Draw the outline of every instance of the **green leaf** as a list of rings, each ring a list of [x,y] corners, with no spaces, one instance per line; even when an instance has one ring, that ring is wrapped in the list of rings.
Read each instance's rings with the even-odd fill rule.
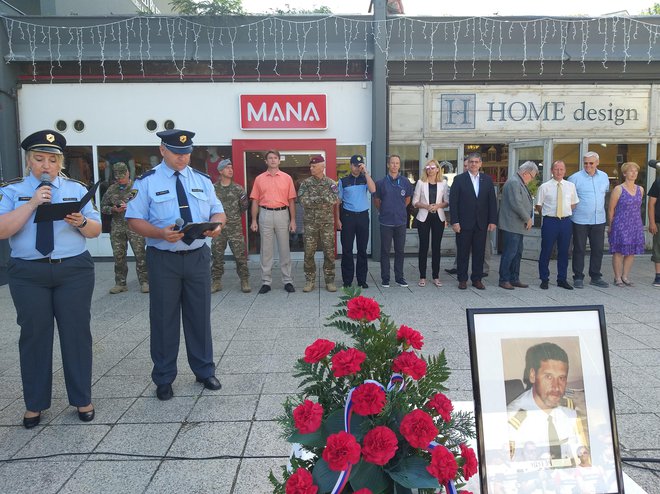
[[[344,412],[343,407],[331,413],[324,421],[323,426],[327,435],[331,435],[344,430]]]
[[[389,477],[385,473],[382,467],[362,460],[356,465],[352,469],[349,481],[353,490],[356,491],[363,488],[369,488],[373,494],[377,494],[391,491],[393,483]]]
[[[340,472],[335,472],[329,469],[327,462],[321,458],[316,463],[312,472],[313,481],[319,488],[319,494],[331,492],[339,477]]]
[[[440,486],[438,480],[429,473],[426,468],[430,463],[424,459],[419,457],[409,457],[404,459],[393,468],[386,471],[394,481],[404,487],[411,488],[433,488],[438,489]]]
[[[311,447],[321,447],[325,446],[326,438],[322,432],[322,428],[319,428],[318,430],[312,433],[304,434],[298,433],[300,432],[295,432],[288,437],[288,442],[293,443],[299,443],[304,446]]]
[[[394,489],[393,493],[396,494],[413,494],[411,489],[404,487],[399,484],[395,482],[394,485]]]

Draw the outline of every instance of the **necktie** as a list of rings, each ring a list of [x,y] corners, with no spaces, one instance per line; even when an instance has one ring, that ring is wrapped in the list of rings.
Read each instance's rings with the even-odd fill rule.
[[[563,195],[561,182],[557,182],[557,196],[556,201],[557,205],[556,208],[557,210],[556,215],[559,219],[563,217]]]
[[[551,416],[549,414],[548,419],[548,437],[549,449],[550,455],[553,460],[557,459],[561,459],[561,447],[557,431],[555,427]]]
[[[174,174],[176,177],[176,185],[177,199],[179,204],[180,216],[184,221],[184,224],[192,223],[192,217],[184,187],[180,179],[180,173],[176,170]],[[195,240],[184,235],[183,242],[189,245]]]
[[[53,221],[45,221],[37,223],[36,241],[35,246],[38,251],[46,257],[54,250],[54,244]]]

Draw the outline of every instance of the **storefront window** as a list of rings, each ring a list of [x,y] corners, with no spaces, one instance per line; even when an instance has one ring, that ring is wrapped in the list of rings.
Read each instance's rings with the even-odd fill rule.
[[[362,145],[338,145],[336,148],[336,168],[337,176],[330,178],[337,179],[342,178],[350,173],[350,160],[351,156],[358,154],[364,157],[366,162],[368,160],[366,154],[366,146]]]
[[[502,185],[506,182],[508,175],[508,169],[509,151],[508,144],[465,144],[464,149],[464,156],[475,152],[480,154],[482,159],[482,169],[483,173],[488,174],[501,191]]]
[[[555,143],[553,146],[553,153],[552,158],[553,162],[560,160],[564,162],[566,167],[566,177],[567,177],[581,169],[582,158],[580,155],[580,143]]]
[[[69,177],[83,183],[88,186],[94,183],[92,146],[69,146],[66,150],[64,164],[63,173]]]
[[[443,173],[446,178],[452,178],[458,173],[462,173],[462,164],[459,170],[458,161],[458,150],[455,148],[448,148],[444,149],[433,149],[433,159],[434,159],[443,166]],[[450,164],[451,168],[447,165]]]
[[[400,174],[405,177],[414,185],[419,178],[420,169],[419,154],[419,145],[394,145],[389,148],[389,155],[399,155],[401,158],[401,165]]]

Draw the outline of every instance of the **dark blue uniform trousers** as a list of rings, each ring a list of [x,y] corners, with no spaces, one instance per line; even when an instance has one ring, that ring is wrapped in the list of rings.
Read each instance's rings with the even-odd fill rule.
[[[457,278],[459,282],[468,280],[468,271],[470,256],[472,254],[472,271],[470,277],[471,281],[480,281],[483,276],[483,268],[487,236],[487,229],[475,229],[469,230],[461,229],[460,233],[456,234],[457,262]]]
[[[94,264],[90,254],[86,252],[56,264],[43,263],[12,258],[8,265],[9,288],[17,313],[17,322],[21,328],[19,346],[21,372],[25,405],[28,410],[37,412],[50,408],[52,389],[52,367],[54,324],[56,319],[58,330],[66,388],[70,406],[82,407],[91,404],[92,342],[90,327],[90,309],[94,283]]]
[[[340,211],[340,219],[342,223],[341,238],[342,252],[341,267],[343,284],[348,285],[352,284],[354,273],[359,285],[366,283],[368,268],[367,246],[369,237],[369,220],[368,211],[358,212],[354,212],[348,211],[342,208]],[[354,240],[357,244],[357,259],[354,266],[353,253]]]
[[[541,243],[541,250],[538,263],[539,269],[539,276],[542,281],[549,281],[550,272],[549,267],[550,258],[554,244],[557,243],[557,281],[567,281],[568,257],[568,251],[572,235],[573,224],[569,216],[561,219],[549,216],[544,216],[541,231],[542,238]]]
[[[196,376],[203,380],[215,374],[212,344],[210,314],[211,292],[211,255],[209,247],[205,245],[200,248],[183,254],[174,252],[164,251],[151,247],[147,248],[147,265],[150,284],[150,326],[151,334],[150,345],[153,364],[152,379],[156,385],[172,383],[177,376],[177,356],[179,352],[181,316],[183,317],[183,328],[189,365]]]

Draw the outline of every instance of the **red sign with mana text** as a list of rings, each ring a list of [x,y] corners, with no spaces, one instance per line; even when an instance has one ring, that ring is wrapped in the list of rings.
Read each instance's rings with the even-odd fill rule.
[[[327,112],[326,95],[309,94],[301,95],[240,95],[240,107],[241,129],[246,130],[318,130],[327,128]]]

